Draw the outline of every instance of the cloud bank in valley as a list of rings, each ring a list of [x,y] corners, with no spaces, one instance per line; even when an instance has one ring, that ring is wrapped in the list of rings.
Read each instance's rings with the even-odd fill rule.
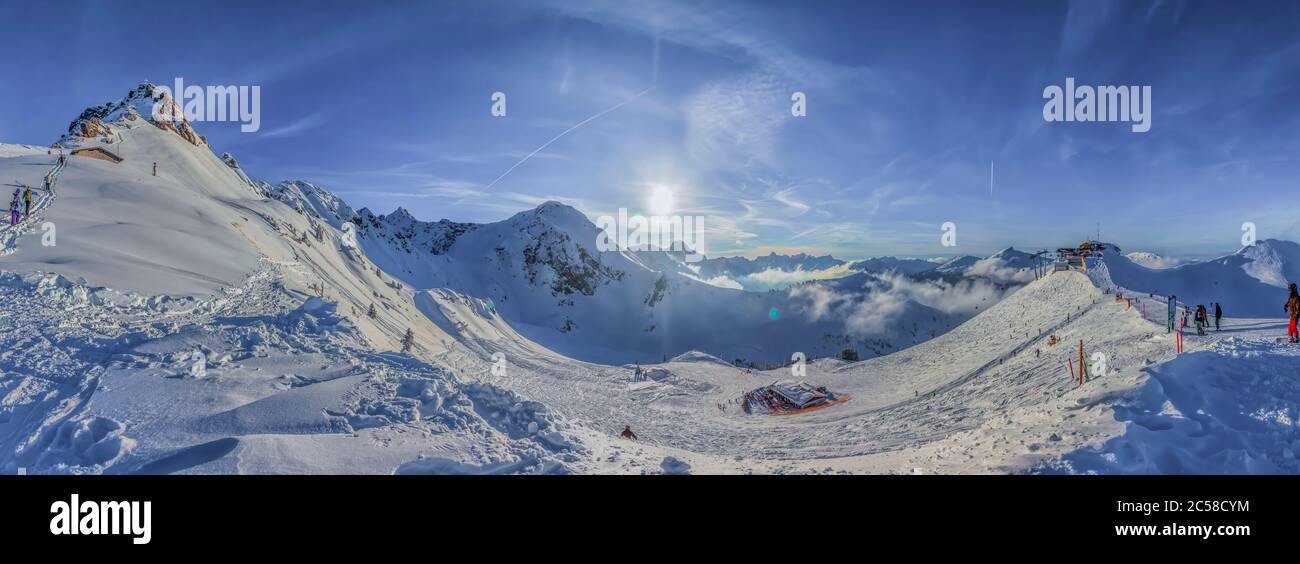
[[[900,274],[886,273],[867,280],[860,288],[852,289],[834,288],[824,284],[809,284],[794,286],[788,290],[791,301],[804,306],[804,312],[811,320],[834,319],[843,320],[846,333],[858,336],[871,336],[884,334],[891,325],[905,321],[902,317],[908,310],[908,302],[914,302],[945,313],[967,318],[1000,301],[1018,289],[1021,285],[1000,283],[986,278],[963,278],[955,282],[943,280],[916,280]]]
[[[769,268],[751,275],[733,276],[722,275],[702,281],[720,287],[739,289],[758,292],[784,288],[810,281],[819,280],[827,280],[845,277],[853,273],[848,263],[824,269],[805,270],[801,267],[788,271],[775,268]]]

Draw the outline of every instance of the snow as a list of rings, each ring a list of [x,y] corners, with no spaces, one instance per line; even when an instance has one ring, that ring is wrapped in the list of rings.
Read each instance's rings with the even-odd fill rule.
[[[4,308],[9,321],[21,318],[34,325],[51,311],[71,309],[84,328],[56,320],[64,329],[51,333],[54,343],[6,332],[6,341],[17,338],[25,345],[4,355],[0,430],[8,453],[0,468],[26,467],[33,472],[77,473],[96,472],[391,472],[405,461],[451,448],[463,464],[490,464],[530,459],[532,466],[558,467],[557,456],[575,448],[565,436],[566,422],[541,405],[489,384],[463,382],[452,373],[399,353],[372,353],[352,322],[338,314],[334,303],[314,297],[281,303],[282,313],[266,316],[262,299],[284,300],[275,287],[284,281],[254,275],[232,301],[166,316],[146,300],[123,298],[124,305],[65,307],[71,296],[100,292],[72,285],[8,278]],[[388,454],[363,464],[340,462],[377,449]],[[204,353],[206,369],[194,376],[192,351]],[[283,460],[277,453],[299,451],[303,459]]]
[[[570,441],[564,419],[538,404],[488,384],[467,382],[451,372],[397,351],[406,328],[416,333],[413,353],[429,358],[451,341],[414,306],[412,290],[400,288],[363,256],[341,244],[340,226],[350,207],[302,183],[270,187],[245,182],[245,177],[203,145],[142,120],[118,117],[111,137],[67,140],[71,146],[107,146],[125,160],[117,164],[72,156],[55,184],[20,227],[0,229],[5,246],[0,307],[0,473],[25,468],[31,473],[229,472],[234,473],[389,473],[419,457],[437,457],[468,465],[518,464],[515,471],[553,471],[582,449]],[[0,160],[0,173],[37,187],[56,157],[28,151]],[[40,223],[57,225],[57,245],[42,246]],[[286,193],[307,203],[312,214],[284,204]],[[334,222],[320,216],[337,211]],[[363,312],[376,304],[374,318]]]
[[[935,270],[939,272],[962,272],[974,265],[982,259],[978,257],[967,255],[962,255],[948,260],[938,265]]]
[[[24,156],[44,155],[50,150],[49,147],[41,147],[32,145],[18,144],[0,143],[0,158],[10,158]]]
[[[1164,256],[1155,253],[1143,251],[1126,253],[1124,256],[1136,264],[1151,269],[1162,269],[1175,267],[1183,264],[1189,261],[1177,258]]]
[[[248,231],[265,229],[264,222],[253,212],[241,207],[241,200],[253,200],[254,194],[208,149],[191,145],[172,133],[146,124],[121,131],[122,140],[111,147],[125,161],[118,164],[72,155],[58,179],[52,201],[30,222],[33,227],[12,244],[24,251],[6,259],[6,270],[55,272],[74,280],[113,281],[115,289],[147,292],[151,294],[196,295],[236,285],[257,263],[257,250],[232,225]],[[0,159],[0,175],[38,188],[56,157],[41,155]],[[57,227],[55,245],[42,245],[43,231],[34,227],[50,221]],[[159,177],[152,177],[152,162],[160,162]]]
[[[1084,448],[1063,457],[1060,461],[1043,465],[1042,472],[1174,474],[1292,474],[1300,472],[1300,351],[1292,345],[1268,341],[1269,334],[1280,335],[1286,330],[1281,323],[1266,324],[1231,321],[1222,333],[1211,333],[1205,346],[1148,369],[1150,378],[1116,409],[1115,418],[1124,424],[1124,433],[1095,448]]]
[[[1080,393],[1066,375],[1065,359],[1074,353],[1068,344],[1049,350],[1035,329],[1043,327],[1073,342],[1083,337],[1090,347],[1115,348],[1112,363],[1140,365],[1138,359],[1165,347],[1152,339],[1152,326],[1134,312],[1119,312],[1103,305],[1102,293],[1081,275],[1065,272],[1029,286],[949,333],[905,351],[852,364],[829,360],[811,363],[802,379],[853,396],[849,402],[809,413],[778,418],[745,416],[735,401],[745,392],[789,376],[789,370],[749,371],[702,359],[681,359],[651,367],[667,370],[674,376],[647,387],[623,385],[632,370],[551,357],[537,358],[534,345],[513,336],[491,345],[465,334],[470,353],[457,360],[462,368],[490,362],[485,356],[490,350],[504,351],[511,370],[498,381],[567,414],[579,425],[599,425],[612,435],[626,423],[641,437],[646,456],[658,456],[660,445],[690,452],[682,457],[696,467],[705,463],[711,472],[798,471],[812,460],[838,459],[832,465],[857,471],[898,471],[888,456],[878,455],[916,444],[947,443],[955,432],[989,432],[1002,427],[1006,409],[1022,410],[1038,418],[1044,406],[1058,413],[1073,405]],[[997,442],[998,452],[980,452],[978,460],[1015,468],[1026,447]],[[1045,428],[1065,424],[1048,418]],[[930,468],[943,464],[934,457],[928,461]],[[1032,354],[1038,346],[1045,350],[1041,357]],[[916,460],[908,460],[905,468],[914,469]],[[626,448],[618,448],[621,457],[629,456]],[[1066,322],[1065,311],[1075,315]]]
[[[717,287],[667,253],[596,252],[594,224],[572,207],[550,202],[497,223],[425,222],[400,209],[386,216],[356,209],[311,181],[258,182],[184,133],[130,117],[144,99],[134,95],[95,112],[112,134],[64,139],[73,146],[105,146],[125,159],[119,164],[72,156],[50,192],[37,195],[33,217],[0,233],[0,473],[128,474],[133,473],[697,473],[1296,473],[1300,348],[1280,342],[1282,283],[1300,278],[1300,245],[1272,239],[1212,261],[1153,271],[1118,253],[1089,261],[1088,271],[1025,277],[1029,254],[1009,248],[989,257],[958,257],[916,279],[896,267],[760,293]],[[777,416],[745,413],[739,402],[746,392],[784,380],[808,383],[851,399],[807,413]],[[1224,303],[1224,331],[1187,337],[1187,352],[1178,356],[1164,327],[1162,299],[1151,293]],[[42,149],[0,144],[0,174],[37,187],[56,164]],[[1072,378],[1082,343],[1087,358],[1104,353],[1108,372],[1081,384]],[[790,258],[786,272],[842,267],[827,256]],[[57,245],[42,245],[43,223],[57,225]],[[865,358],[853,363],[835,358],[846,347]],[[1106,292],[1114,288],[1137,300],[1134,308]],[[626,424],[640,437],[633,442],[617,436]],[[344,229],[356,230],[358,246],[349,245]]]

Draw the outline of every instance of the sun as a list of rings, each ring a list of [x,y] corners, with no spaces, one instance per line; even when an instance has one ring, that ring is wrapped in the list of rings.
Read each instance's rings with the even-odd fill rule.
[[[671,216],[674,210],[674,191],[666,185],[659,184],[653,186],[652,191],[647,202],[651,214],[655,216]]]

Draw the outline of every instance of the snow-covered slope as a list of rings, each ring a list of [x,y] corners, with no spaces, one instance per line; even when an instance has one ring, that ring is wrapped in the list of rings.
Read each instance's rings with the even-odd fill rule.
[[[38,191],[32,215],[15,227],[0,225],[0,287],[0,460],[0,472],[58,473],[283,472],[564,472],[563,458],[582,449],[565,438],[563,419],[501,388],[468,380],[426,362],[447,351],[452,339],[418,309],[410,289],[393,280],[361,253],[348,247],[338,226],[352,212],[338,200],[303,183],[256,185],[178,122],[155,122],[138,115],[152,88],[145,84],[122,102],[88,110],[73,125],[65,147],[101,148],[123,159],[116,163],[77,154],[60,169],[55,155],[28,150],[0,159],[0,174],[39,188],[46,173],[58,172],[52,192]]]
[[[305,214],[325,222],[336,229],[341,229],[344,222],[351,221],[358,213],[336,195],[307,181],[298,180],[296,181],[284,181],[274,185],[264,182],[255,183],[256,188],[265,196],[282,202],[300,213]]]
[[[1294,242],[1268,239],[1239,250],[1236,255],[1247,261],[1241,268],[1250,276],[1265,284],[1279,288],[1287,288],[1290,283],[1300,282],[1300,245]]]
[[[43,229],[32,229],[15,244],[24,250],[7,258],[6,269],[47,271],[101,285],[111,284],[120,289],[175,294],[206,293],[237,284],[256,267],[258,251],[233,225],[249,230],[265,230],[270,226],[244,207],[246,201],[261,199],[204,145],[194,145],[171,130],[161,129],[140,119],[114,122],[113,143],[81,138],[74,144],[84,147],[103,147],[123,159],[119,164],[82,156],[69,156],[48,209],[32,221]],[[40,188],[44,174],[54,166],[54,157],[43,154],[0,159],[0,176]],[[42,242],[47,222],[54,228],[54,239]],[[152,176],[154,162],[159,163],[158,176]]]
[[[1014,269],[1023,269],[1032,267],[1034,264],[1034,259],[1033,254],[1017,250],[1013,247],[1007,247],[986,258],[1000,261],[1002,266]]]
[[[41,147],[23,144],[18,144],[0,143],[0,158],[8,158],[22,156],[47,155],[50,151],[50,147]]]
[[[1220,258],[1164,269],[1146,268],[1121,255],[1109,254],[1104,257],[1104,263],[1113,284],[1139,293],[1152,293],[1165,296],[1175,295],[1182,303],[1197,304],[1221,303],[1225,315],[1239,317],[1281,317],[1288,282],[1300,281],[1300,246],[1293,242],[1269,239]]]
[[[1300,409],[1300,351],[1293,345],[1264,341],[1249,335],[1258,331],[1258,324],[1230,323],[1231,337],[1217,335],[1207,345],[1149,369],[1149,378],[1114,415],[1124,426],[1124,432],[1096,447],[1079,449],[1041,467],[1042,472],[1156,474],[1294,474],[1300,471],[1300,432],[1295,423],[1295,415]],[[1281,323],[1270,328],[1274,335],[1281,333]]]
[[[1136,264],[1147,268],[1156,269],[1162,269],[1175,267],[1183,264],[1188,261],[1180,259],[1168,257],[1155,253],[1143,251],[1133,252],[1127,253],[1123,255]]]
[[[981,277],[1001,282],[1027,283],[1035,279],[1033,268],[1035,264],[1035,259],[1033,255],[1009,247],[977,261],[961,271],[963,275]],[[941,271],[949,271],[953,268],[939,267]]]

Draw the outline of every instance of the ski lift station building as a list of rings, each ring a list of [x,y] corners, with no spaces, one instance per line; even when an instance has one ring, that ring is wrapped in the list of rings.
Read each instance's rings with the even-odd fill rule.
[[[1054,265],[1054,271],[1063,271],[1075,269],[1081,270],[1086,269],[1086,262],[1090,257],[1103,256],[1108,252],[1121,253],[1120,248],[1115,244],[1092,240],[1081,242],[1077,248],[1061,248],[1057,250],[1057,259]]]
[[[71,154],[77,156],[88,157],[97,159],[116,164],[121,163],[123,159],[115,154],[101,147],[92,147],[73,150]]]

